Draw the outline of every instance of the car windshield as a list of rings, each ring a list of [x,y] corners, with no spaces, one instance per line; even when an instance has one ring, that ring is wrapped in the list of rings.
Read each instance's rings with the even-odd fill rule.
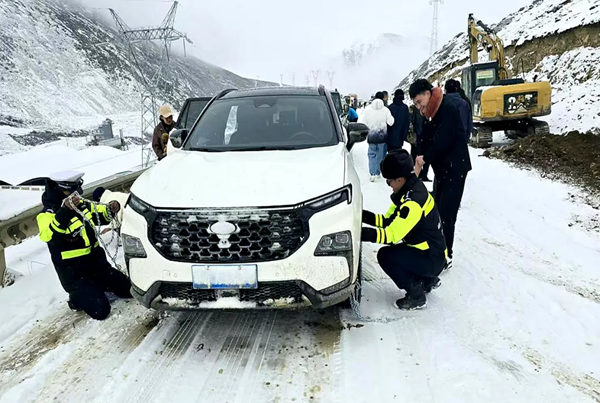
[[[184,147],[185,150],[208,151],[283,150],[309,148],[336,145],[338,141],[325,96],[275,96],[247,97],[217,100],[211,104],[192,130]]]

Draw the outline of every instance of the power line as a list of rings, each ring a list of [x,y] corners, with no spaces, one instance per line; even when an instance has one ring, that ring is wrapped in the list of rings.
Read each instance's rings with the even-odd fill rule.
[[[178,2],[174,1],[172,6],[160,26],[151,28],[132,29],[125,22],[113,9],[109,9],[119,32],[121,41],[128,46],[130,63],[135,67],[140,78],[141,112],[141,137],[145,140],[157,124],[157,114],[158,110],[157,99],[160,90],[168,85],[171,42],[182,39],[184,44],[184,56],[185,54],[185,42],[193,43],[186,35],[174,29],[174,25]],[[140,60],[144,51],[137,47],[139,43],[160,41],[160,55],[157,68],[153,70],[147,66],[143,69]],[[148,165],[154,152],[150,146],[143,146],[142,151],[142,166]],[[152,0],[156,1],[167,2],[162,0]],[[126,0],[130,1],[140,1],[138,0]]]

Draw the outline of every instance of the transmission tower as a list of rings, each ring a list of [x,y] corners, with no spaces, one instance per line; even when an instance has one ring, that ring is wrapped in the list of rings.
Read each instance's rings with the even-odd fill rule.
[[[306,80],[306,86],[309,87],[310,85],[310,80],[308,75],[305,76]]]
[[[292,84],[292,86],[295,86],[295,73],[291,73],[290,76]]]
[[[438,28],[439,8],[439,4],[443,4],[443,0],[430,0],[430,4],[432,4],[434,8],[432,28],[430,50],[430,54],[433,54],[438,48]]]
[[[335,71],[329,72],[331,71],[327,71],[328,76],[329,80],[329,88],[333,88],[333,80],[335,75]]]
[[[312,74],[314,81],[314,86],[317,87],[318,85],[318,77],[320,73],[320,70],[312,70]]]
[[[136,70],[140,77],[141,111],[141,136],[144,141],[149,138],[158,122],[158,109],[157,100],[160,96],[160,91],[166,89],[169,82],[169,70],[171,43],[182,38],[185,52],[185,42],[193,43],[186,35],[174,29],[174,23],[178,4],[176,0],[159,27],[149,28],[131,29],[113,9],[109,9],[115,22],[123,42],[128,46],[130,63]],[[142,57],[144,49],[137,45],[149,42],[160,42],[160,57],[156,69],[147,63],[142,67]],[[148,166],[155,158],[150,142],[142,147],[142,167]]]

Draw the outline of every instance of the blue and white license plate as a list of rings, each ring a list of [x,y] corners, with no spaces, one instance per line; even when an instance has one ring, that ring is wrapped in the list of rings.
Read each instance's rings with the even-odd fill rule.
[[[257,271],[257,265],[193,265],[192,269],[193,289],[254,289],[258,288]]]

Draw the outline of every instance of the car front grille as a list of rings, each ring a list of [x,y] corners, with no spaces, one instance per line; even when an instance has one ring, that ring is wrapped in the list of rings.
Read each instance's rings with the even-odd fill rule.
[[[282,299],[293,299],[292,304],[302,302],[303,293],[295,281],[287,281],[283,282],[277,282],[259,283],[257,289],[248,289],[234,290],[239,293],[239,300],[245,302],[255,302],[259,305],[268,305],[270,300],[276,301]],[[159,292],[163,299],[168,298],[172,298],[189,301],[193,304],[199,304],[202,302],[209,302],[216,301],[221,291],[209,289],[194,289],[191,283],[182,283],[162,282]]]
[[[204,212],[181,210],[183,211],[158,211],[151,227],[151,240],[156,249],[168,259],[185,262],[220,263],[237,263],[269,261],[285,259],[297,250],[308,237],[308,223],[301,219],[296,210],[273,211],[269,210],[250,211]],[[218,222],[236,226],[234,232],[229,235],[221,235],[221,239],[211,229]]]

